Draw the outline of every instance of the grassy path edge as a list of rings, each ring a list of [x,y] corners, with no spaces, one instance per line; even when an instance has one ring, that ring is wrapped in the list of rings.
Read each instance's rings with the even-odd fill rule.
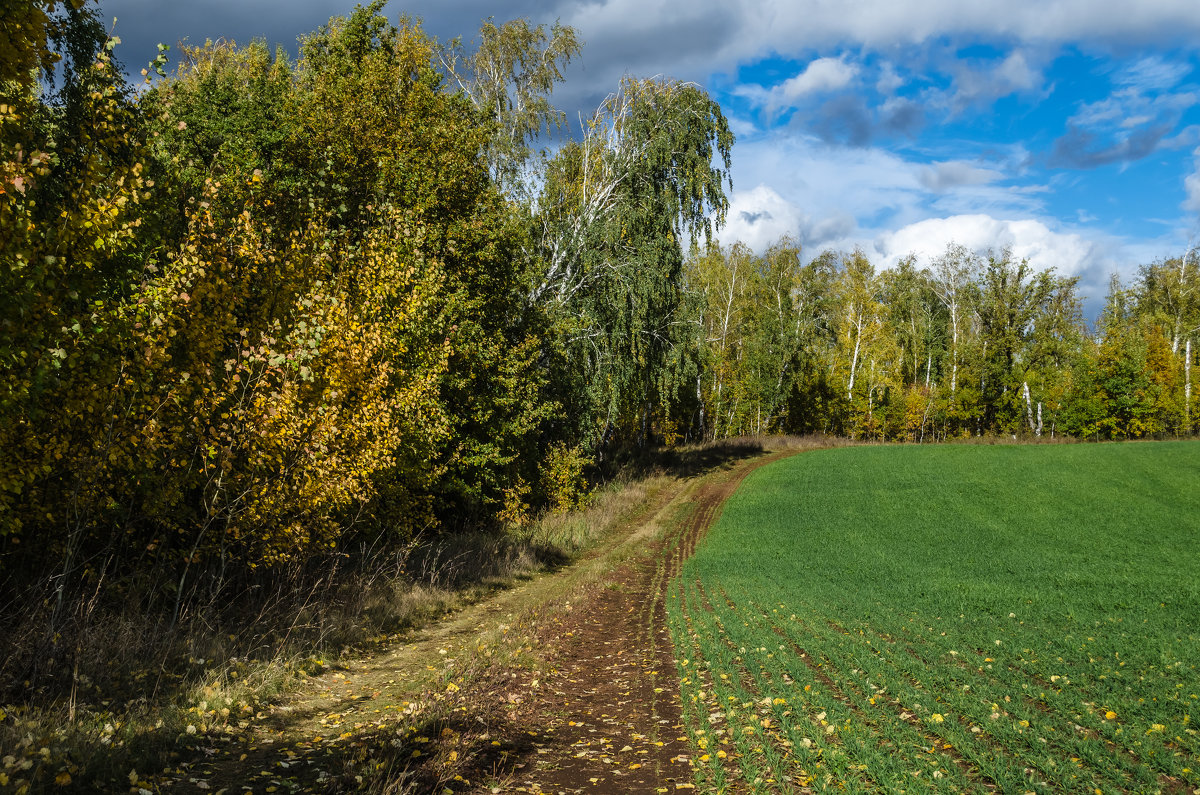
[[[538,574],[414,633],[407,642],[370,655],[341,661],[336,667],[295,683],[276,704],[259,714],[242,735],[201,737],[197,757],[148,780],[154,790],[213,792],[294,792],[318,785],[330,791],[500,791],[525,759],[547,752],[535,739],[520,748],[501,738],[510,718],[538,718],[521,712],[553,664],[542,647],[545,625],[571,611],[586,610],[589,599],[632,562],[663,554],[682,560],[674,549],[663,550],[663,540],[685,541],[688,555],[721,508],[704,511],[703,525],[686,534],[681,528],[698,517],[697,492],[718,484],[724,500],[751,470],[799,450],[779,449],[746,455],[744,450],[698,473],[649,478],[644,498],[629,510],[580,558],[557,570]],[[656,642],[649,632],[644,642]]]

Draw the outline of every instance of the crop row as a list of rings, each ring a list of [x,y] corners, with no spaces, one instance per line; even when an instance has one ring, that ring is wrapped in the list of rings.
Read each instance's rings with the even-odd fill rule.
[[[686,714],[700,761],[701,782],[718,791],[734,786],[754,791],[833,790],[849,792],[1066,791],[1149,791],[1198,783],[1189,763],[1198,757],[1197,737],[1185,708],[1195,702],[1181,661],[1170,661],[1152,671],[1134,672],[1116,662],[1103,678],[1071,673],[1080,660],[1047,659],[1028,646],[1012,650],[1001,644],[965,643],[963,636],[938,629],[939,618],[874,609],[870,621],[851,625],[804,601],[763,598],[788,590],[764,576],[759,583],[724,586],[719,578],[676,580],[668,604]]]

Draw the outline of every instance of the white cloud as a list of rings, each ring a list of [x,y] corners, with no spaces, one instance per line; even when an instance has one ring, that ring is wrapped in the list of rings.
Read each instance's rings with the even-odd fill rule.
[[[1195,169],[1192,173],[1185,178],[1185,184],[1186,198],[1182,205],[1183,209],[1191,213],[1200,215],[1200,147],[1193,152]]]
[[[1118,45],[1163,40],[1186,42],[1200,30],[1200,5],[1191,0],[1144,0],[1133,7],[1123,0],[974,0],[859,0],[850,13],[842,3],[742,0],[746,30],[767,30],[773,46],[783,53],[792,47],[853,42],[875,47],[907,43],[922,43],[940,35],[978,34],[997,39],[1016,38],[1028,41],[1057,43],[1092,38],[1107,39]]]
[[[734,166],[734,184],[772,185],[788,201],[815,214],[830,210],[848,210],[858,217],[893,210],[908,203],[911,195],[922,190],[913,167],[898,156],[878,148],[853,148],[829,146],[810,136],[774,132],[754,139],[740,142]]]
[[[719,233],[719,238],[726,243],[741,241],[757,251],[762,250],[785,235],[797,236],[806,219],[800,209],[785,199],[770,187],[761,184],[751,190],[743,192],[735,191],[732,196],[726,225]]]
[[[525,16],[537,23],[574,25],[587,44],[559,98],[573,91],[583,107],[612,90],[623,73],[668,75],[683,79],[698,79],[774,52],[786,57],[803,56],[819,49],[847,45],[879,50],[896,45],[922,44],[941,36],[978,37],[992,41],[1057,44],[1080,41],[1109,43],[1116,47],[1181,44],[1191,46],[1200,32],[1200,2],[1183,0],[1057,0],[858,0],[852,5],[817,0],[651,0],[473,0],[405,0],[403,11],[423,20],[427,29],[443,40],[459,35],[472,40],[481,20],[493,15],[499,20]],[[348,13],[345,0],[213,0],[203,3],[164,3],[151,0],[101,0],[101,18],[120,17],[117,31],[126,42],[118,53],[134,66],[153,57],[157,40],[171,45],[184,36],[196,42],[223,36],[246,42],[257,35],[292,47],[298,35],[310,32],[334,14]],[[1016,61],[1008,65],[1008,79],[1021,81],[1020,65]],[[1137,74],[1150,76],[1161,68],[1148,61]]]
[[[952,88],[945,90],[930,90],[925,93],[925,102],[948,108],[954,112],[960,112],[972,106],[987,106],[999,99],[1015,94],[1037,94],[1048,95],[1054,88],[1045,86],[1045,78],[1040,65],[1035,63],[1036,59],[1021,50],[1015,50],[1000,60],[980,61],[976,59],[955,60],[945,64],[941,67],[954,77]]]
[[[793,101],[811,93],[835,91],[848,85],[857,74],[858,70],[856,66],[846,63],[844,58],[823,57],[813,61],[798,75],[785,81],[779,88],[782,98]]]
[[[1032,89],[1038,87],[1042,82],[1042,75],[1040,71],[1030,66],[1024,53],[1020,51],[1014,51],[1001,62],[994,72],[995,81],[1009,91],[1019,91]]]
[[[1015,257],[1028,259],[1036,269],[1053,268],[1061,275],[1079,277],[1079,294],[1085,298],[1085,317],[1094,318],[1102,306],[1109,275],[1115,271],[1130,279],[1137,264],[1171,254],[1178,246],[1173,234],[1154,240],[1135,241],[1115,236],[1090,224],[1096,219],[1080,215],[1074,224],[1065,225],[1046,216],[1041,199],[1046,186],[1009,186],[1009,165],[975,161],[913,162],[881,149],[827,146],[812,138],[771,133],[740,143],[734,184],[757,186],[732,193],[728,222],[718,235],[725,244],[740,240],[760,251],[786,233],[800,240],[807,260],[827,249],[850,251],[859,246],[882,267],[891,267],[911,253],[925,266],[953,241],[979,251],[1011,249]],[[1196,150],[1196,173],[1188,181],[1196,210],[1200,212],[1200,149]]]
[[[1082,105],[1067,121],[1067,133],[1055,142],[1051,160],[1052,164],[1080,168],[1090,168],[1115,162],[1129,163],[1165,148],[1179,148],[1187,146],[1195,139],[1197,131],[1188,127],[1171,136],[1183,114],[1200,102],[1200,93],[1191,90],[1147,95],[1139,86],[1128,86],[1119,89],[1104,99]]]
[[[900,76],[893,64],[889,62],[885,62],[880,69],[880,73],[875,85],[876,91],[882,95],[887,96],[891,96],[898,89],[903,86],[905,82],[904,78]]]
[[[527,15],[537,22],[560,21],[576,27],[585,43],[583,55],[570,69],[568,81],[556,93],[557,100],[572,108],[593,108],[624,74],[654,75],[701,81],[720,71],[731,75],[737,66],[771,56],[806,59],[843,48],[880,53],[894,59],[896,47],[923,46],[943,37],[1021,44],[1019,51],[997,61],[983,74],[965,78],[964,97],[1040,90],[1043,78],[1037,56],[1065,43],[1084,42],[1090,47],[1128,48],[1148,43],[1158,46],[1191,45],[1200,34],[1200,4],[1192,0],[1141,0],[1134,9],[1123,0],[859,0],[852,7],[822,0],[695,0],[686,4],[668,0],[515,0],[501,17]],[[839,81],[860,77],[852,60],[824,59],[815,60],[808,73],[793,77],[790,97],[767,86],[745,92],[758,104],[794,102],[807,91],[834,90]],[[447,28],[449,18],[469,37],[476,18],[452,9],[468,0],[408,0],[405,9]],[[881,93],[896,81],[884,72]],[[484,8],[483,0],[469,0],[472,7]]]
[[[847,211],[830,211],[819,217],[811,216],[768,186],[761,184],[749,191],[733,192],[727,222],[718,235],[723,243],[743,242],[756,251],[761,251],[784,236],[792,237],[811,253],[828,248],[839,248],[841,243],[851,237],[857,228],[857,220]]]
[[[1169,93],[1149,97],[1135,88],[1125,88],[1117,91],[1105,99],[1083,105],[1067,122],[1071,124],[1085,127],[1099,127],[1115,124],[1123,128],[1178,114],[1195,105],[1200,98],[1193,92]]]
[[[1161,55],[1151,55],[1140,59],[1123,69],[1116,75],[1114,82],[1119,85],[1131,87],[1141,91],[1164,91],[1175,86],[1190,73],[1191,68],[1188,64],[1167,62]]]
[[[850,246],[872,239],[876,232],[854,232],[858,225],[872,230],[897,228],[936,215],[962,215],[980,213],[1012,217],[1038,216],[1044,210],[1039,186],[1014,187],[1005,184],[1014,165],[1004,162],[955,160],[930,163],[913,161],[878,147],[849,147],[828,145],[811,136],[774,131],[739,141],[733,168],[734,186],[769,186],[777,195],[804,214],[807,225],[790,231],[801,233],[804,245]],[[834,227],[845,231],[837,239],[816,231],[830,231],[825,221],[850,217],[860,220],[847,230],[840,219]]]
[[[891,267],[910,254],[915,254],[920,265],[928,265],[953,242],[979,252],[1010,250],[1015,258],[1028,260],[1031,266],[1039,270],[1053,268],[1058,275],[1078,277],[1077,292],[1084,302],[1084,317],[1094,320],[1102,307],[1110,275],[1117,272],[1126,281],[1133,277],[1137,265],[1168,256],[1178,256],[1179,241],[1167,238],[1139,241],[1132,241],[1089,228],[1064,229],[1048,218],[1002,219],[984,213],[926,219],[880,235],[873,244],[882,267]]]
[[[1078,233],[1054,231],[1044,221],[1033,219],[1005,220],[982,214],[927,219],[901,228],[880,237],[875,247],[889,267],[911,253],[926,262],[941,254],[949,243],[953,242],[978,251],[1010,249],[1015,258],[1028,260],[1037,269],[1053,268],[1061,275],[1080,275],[1107,258],[1095,241],[1087,239]]]
[[[734,92],[771,111],[782,108],[795,107],[798,102],[807,96],[838,91],[848,86],[859,73],[857,65],[847,63],[844,56],[840,58],[824,57],[811,61],[801,73],[769,89],[753,84],[739,86]]]

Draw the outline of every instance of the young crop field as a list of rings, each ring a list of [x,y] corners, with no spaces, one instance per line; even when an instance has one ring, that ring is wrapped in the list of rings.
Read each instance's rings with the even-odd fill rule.
[[[712,790],[882,792],[1200,792],[1200,443],[1142,443],[1110,445],[837,448],[798,455],[759,469],[747,479],[668,591],[669,624],[678,659],[685,722],[693,742],[698,786]]]

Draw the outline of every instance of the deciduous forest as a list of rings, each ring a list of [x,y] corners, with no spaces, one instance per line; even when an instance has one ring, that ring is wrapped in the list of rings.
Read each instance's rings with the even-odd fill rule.
[[[1074,278],[1033,268],[1004,251],[974,252],[953,245],[934,261],[881,270],[864,251],[804,252],[789,238],[761,252],[720,238],[735,139],[719,106],[698,86],[664,77],[627,77],[580,127],[552,104],[552,91],[584,44],[572,28],[486,22],[473,43],[437,41],[377,0],[301,39],[297,56],[259,41],[162,49],[139,84],[128,80],[121,49],[89,3],[4,1],[0,43],[0,598],[4,690],[74,691],[79,640],[95,617],[133,609],[168,635],[215,605],[256,604],[273,589],[330,571],[348,555],[384,556],[412,540],[526,523],[583,504],[593,486],[643,450],[746,436],[818,433],[860,440],[924,443],[988,436],[1090,440],[1191,437],[1198,427],[1191,386],[1200,330],[1200,261],[1195,250],[1141,267],[1127,284],[1113,278],[1101,318],[1089,328]]]

